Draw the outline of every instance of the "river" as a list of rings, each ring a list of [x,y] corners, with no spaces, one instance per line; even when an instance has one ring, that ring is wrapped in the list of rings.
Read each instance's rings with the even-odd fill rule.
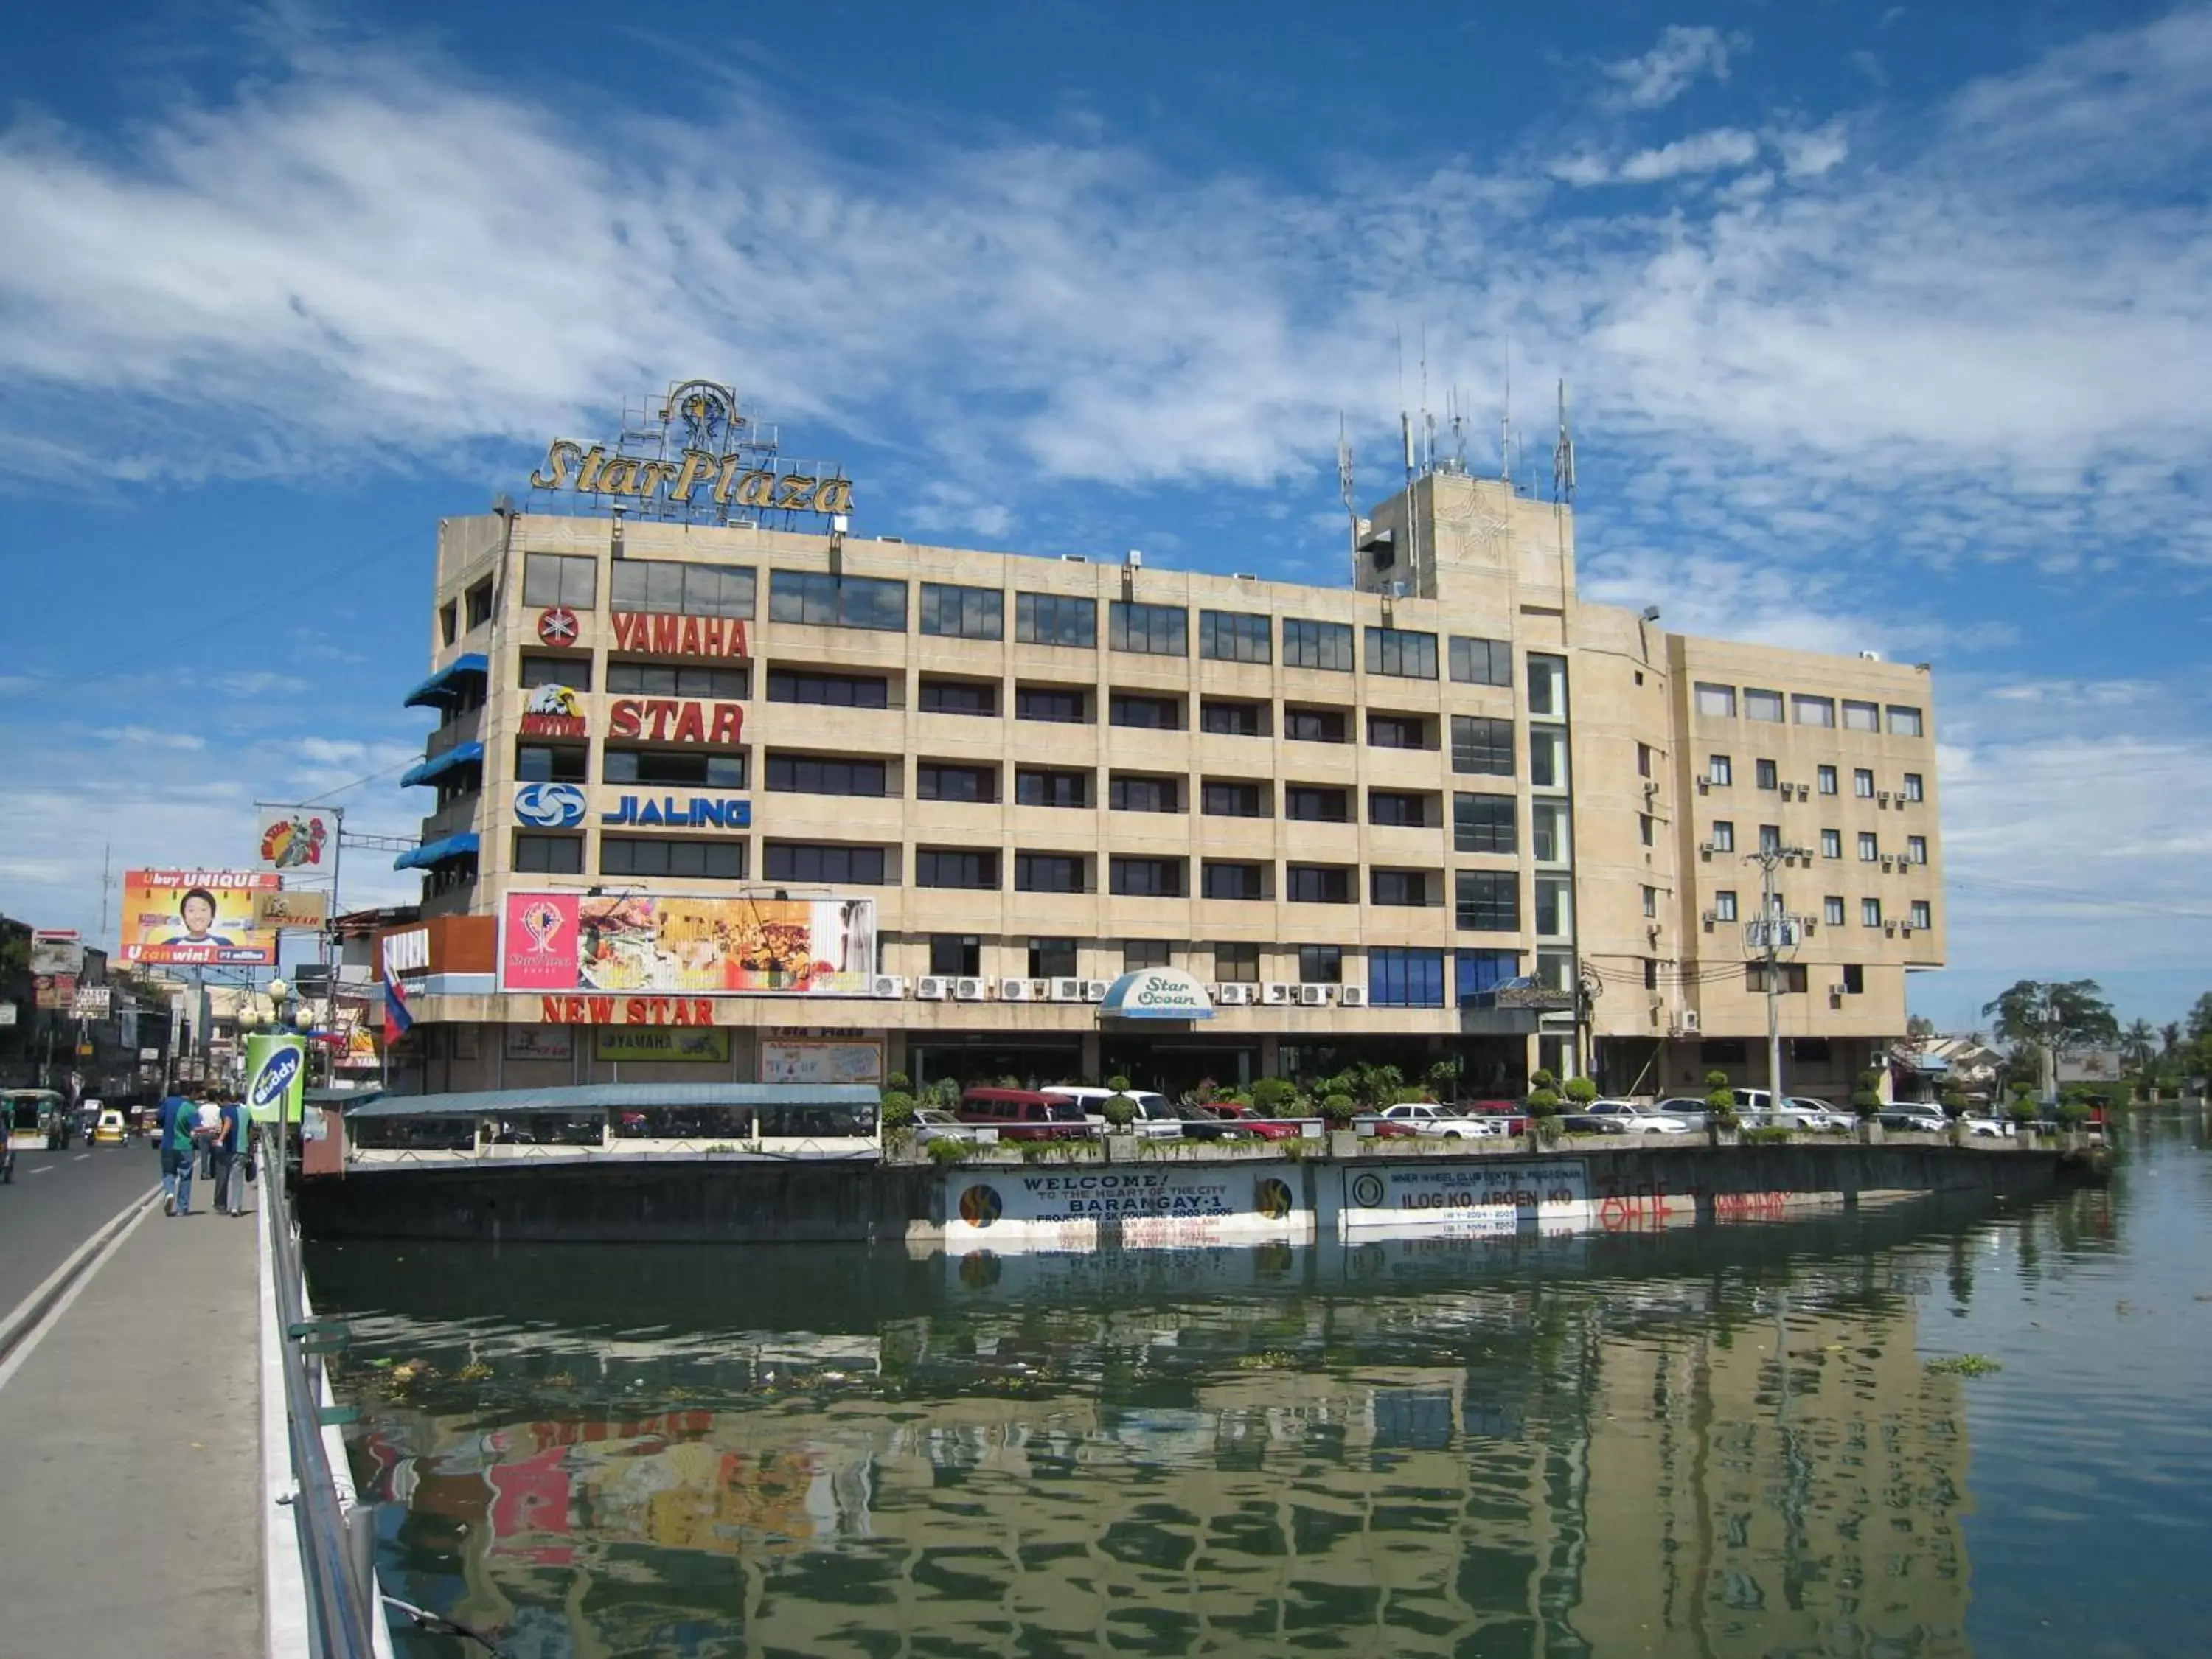
[[[2133,1656],[2212,1653],[2212,1153],[2200,1118],[2136,1117],[2111,1186],[2014,1206],[1915,1203],[1827,1217],[1635,1234],[951,1259],[894,1249],[318,1245],[307,1262],[320,1309],[352,1323],[336,1384],[363,1413],[349,1443],[356,1477],[380,1509],[380,1564],[390,1593],[494,1632],[512,1659],[605,1656],[1280,1654],[1524,1656]],[[404,1632],[408,1659],[480,1653],[456,1637]],[[1998,1367],[1963,1375],[1939,1363],[1968,1355]]]

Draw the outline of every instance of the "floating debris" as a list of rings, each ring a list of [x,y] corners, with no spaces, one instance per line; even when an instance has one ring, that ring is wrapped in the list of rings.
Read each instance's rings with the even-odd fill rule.
[[[1926,1362],[1925,1369],[1930,1375],[1952,1375],[1966,1376],[1977,1376],[2000,1371],[2002,1368],[2001,1363],[1984,1355],[1968,1354],[1934,1358]]]

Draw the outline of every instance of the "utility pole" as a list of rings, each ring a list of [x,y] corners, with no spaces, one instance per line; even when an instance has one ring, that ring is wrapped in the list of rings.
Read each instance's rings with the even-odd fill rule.
[[[1802,923],[1798,918],[1784,916],[1776,884],[1776,870],[1784,859],[1811,858],[1809,848],[1777,843],[1747,856],[1747,861],[1758,864],[1761,871],[1760,915],[1747,943],[1763,951],[1767,1033],[1769,1111],[1778,1111],[1785,1099],[1779,1021],[1779,954],[1785,943],[1794,951],[1801,938]]]

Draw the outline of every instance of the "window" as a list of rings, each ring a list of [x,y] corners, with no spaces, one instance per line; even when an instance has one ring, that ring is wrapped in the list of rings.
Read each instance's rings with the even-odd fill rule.
[[[1917,929],[1923,929],[1932,927],[1932,907],[1929,901],[1917,900],[1911,902],[1908,915],[1908,925]]]
[[[1346,904],[1352,902],[1351,870],[1344,866],[1291,864],[1285,866],[1286,899],[1291,902]]]
[[[1657,914],[1657,889],[1650,885],[1644,885],[1641,890],[1643,913],[1646,918],[1656,918]]]
[[[516,747],[516,781],[520,781],[587,782],[588,779],[588,749],[583,745],[562,745],[523,743]]]
[[[1265,705],[1256,702],[1206,698],[1201,702],[1201,730],[1209,734],[1249,737],[1259,737],[1266,734]]]
[[[1565,801],[1539,801],[1531,803],[1532,851],[1537,863],[1560,866],[1571,861],[1571,811]]]
[[[1846,921],[1845,899],[1839,896],[1826,896],[1823,902],[1823,921],[1829,927],[1839,927],[1844,926]]]
[[[697,787],[702,787],[740,789],[747,787],[747,757],[744,754],[708,754],[692,750],[608,750],[603,754],[601,778],[603,782]]]
[[[453,645],[458,638],[458,606],[456,602],[448,601],[439,609],[440,622],[442,643],[447,647]]]
[[[928,973],[933,976],[953,977],[976,977],[981,972],[981,941],[978,936],[932,935],[929,939]]]
[[[1109,778],[1109,810],[1135,812],[1170,813],[1182,811],[1178,780],[1174,777],[1115,773]]]
[[[1217,860],[1205,860],[1201,868],[1201,896],[1208,900],[1259,901],[1266,896],[1266,866],[1255,862]]]
[[[1004,640],[1003,594],[999,590],[924,582],[921,591],[920,631],[925,635],[994,641]]]
[[[881,760],[775,753],[767,757],[765,787],[769,792],[796,793],[821,795],[883,797],[890,793],[886,763]]]
[[[1846,700],[1843,703],[1843,726],[1847,730],[1863,732],[1878,732],[1880,728],[1879,707],[1873,702]]]
[[[1902,781],[1902,799],[1908,802],[1918,803],[1924,800],[1924,785],[1923,775],[1913,773],[1905,773]]]
[[[610,662],[607,672],[607,689],[609,693],[722,700],[744,700],[751,695],[751,672],[749,666],[722,667]]]
[[[1841,831],[1834,829],[1823,829],[1820,833],[1820,839],[1821,855],[1828,859],[1841,859]]]
[[[770,617],[775,622],[868,630],[903,632],[907,625],[907,584],[902,580],[849,576],[780,568],[771,571]]]
[[[1862,925],[1869,927],[1879,927],[1882,922],[1881,901],[1877,897],[1867,897],[1861,900]]]
[[[995,717],[998,712],[999,687],[994,682],[956,680],[925,676],[919,685],[919,708],[921,712],[975,717]]]
[[[1284,713],[1284,735],[1286,740],[1341,744],[1348,741],[1346,714],[1340,710],[1285,707]]]
[[[1717,754],[1709,757],[1707,777],[1710,787],[1732,787],[1732,761],[1730,756]]]
[[[467,630],[472,631],[489,621],[493,611],[494,584],[489,577],[467,588],[465,597]]]
[[[1171,965],[1170,942],[1166,940],[1130,939],[1124,942],[1122,951],[1122,969],[1125,972],[1152,968],[1164,968]]]
[[[1755,787],[1764,791],[1774,791],[1779,787],[1778,763],[1771,759],[1759,759],[1755,761]]]
[[[1856,769],[1854,773],[1855,788],[1855,797],[1861,799],[1873,799],[1875,793],[1874,774],[1869,769]]]
[[[1265,665],[1273,662],[1271,623],[1268,616],[1205,610],[1200,612],[1200,655],[1207,659]]]
[[[1645,957],[1643,962],[1643,974],[1644,988],[1648,990],[1656,990],[1659,988],[1658,963],[1655,958]]]
[[[1255,782],[1205,780],[1201,785],[1201,814],[1239,817],[1260,817],[1267,816],[1267,786]]]
[[[751,568],[620,558],[611,563],[611,607],[617,612],[642,612],[745,618],[756,614],[756,574]]]
[[[1860,832],[1857,837],[1857,849],[1859,860],[1863,862],[1876,862],[1880,857],[1878,836],[1873,832]]]
[[[1422,908],[1429,902],[1427,875],[1424,872],[1377,868],[1370,872],[1370,902],[1379,907],[1401,908]]]
[[[1368,792],[1368,820],[1370,824],[1391,827],[1430,828],[1430,797],[1418,793],[1371,790]]]
[[[887,678],[878,676],[854,676],[821,672],[771,668],[767,675],[767,694],[769,702],[811,704],[880,709],[889,707]]]
[[[1285,791],[1284,817],[1292,820],[1342,823],[1350,821],[1347,791],[1341,788],[1290,785]]]
[[[1747,688],[1743,693],[1743,713],[1747,720],[1778,723],[1784,720],[1784,700],[1782,693],[1776,690]]]
[[[1735,714],[1735,692],[1734,687],[1698,682],[1694,688],[1695,712],[1703,716],[1733,718]]]
[[[1111,649],[1130,653],[1188,657],[1188,613],[1183,608],[1115,600],[1109,604],[1109,643]]]
[[[1513,777],[1516,774],[1514,723],[1510,720],[1454,714],[1451,718],[1452,768],[1456,774]]]
[[[1340,946],[1309,945],[1299,946],[1297,971],[1298,981],[1304,983],[1336,984],[1342,981],[1342,950]]]
[[[1453,799],[1454,849],[1460,852],[1509,854],[1517,853],[1517,824],[1515,797],[1506,795],[1455,793]]]
[[[886,856],[883,848],[793,842],[768,842],[763,849],[763,878],[768,880],[825,884],[882,885],[885,882]]]
[[[695,839],[635,837],[610,836],[601,838],[599,871],[603,875],[684,878],[741,880],[746,877],[746,847],[743,840],[725,842]]]
[[[1016,640],[1021,643],[1091,649],[1096,644],[1096,599],[1088,598],[1023,592],[1017,595]]]
[[[1182,729],[1182,703],[1180,698],[1115,693],[1109,697],[1109,721],[1115,726],[1168,730]]]
[[[1531,653],[1528,659],[1528,704],[1530,714],[1561,717],[1566,714],[1566,665],[1564,658]]]
[[[918,887],[996,890],[1000,885],[999,854],[994,851],[916,849],[914,883]]]
[[[1838,793],[1837,769],[1832,765],[1820,765],[1817,769],[1818,793],[1824,796],[1834,797]]]
[[[1762,854],[1774,854],[1781,852],[1783,842],[1779,826],[1771,824],[1761,824],[1759,829],[1759,850]]]
[[[1533,787],[1568,787],[1567,745],[1565,733],[1562,727],[1533,726],[1529,726],[1530,781]]]
[[[583,837],[517,832],[514,844],[514,868],[517,872],[577,874],[583,871]]]
[[[1260,975],[1260,951],[1257,943],[1220,943],[1212,946],[1214,976],[1217,981],[1230,983],[1258,983]]]
[[[997,768],[923,761],[916,766],[916,799],[991,805],[997,799]]]
[[[1082,690],[1024,686],[1017,688],[1016,719],[1055,723],[1090,723],[1088,695]]]
[[[1908,862],[1917,866],[1925,866],[1928,862],[1928,842],[1924,836],[1915,835],[1907,837],[1906,857]]]
[[[1717,890],[1714,895],[1713,915],[1716,921],[1721,922],[1735,922],[1738,918],[1738,894],[1731,890]]]
[[[1711,843],[1714,852],[1730,853],[1735,851],[1735,841],[1734,826],[1731,821],[1716,820],[1711,826]]]
[[[1085,890],[1085,860],[1082,856],[1019,852],[1016,853],[1014,887],[1022,891],[1079,893]]]
[[[530,552],[525,555],[523,605],[532,609],[562,606],[581,611],[595,610],[598,562],[594,556]]]
[[[1284,665],[1349,673],[1354,668],[1352,627],[1346,623],[1285,618],[1282,622]]]
[[[1565,938],[1572,933],[1572,885],[1567,878],[1540,875],[1534,880],[1534,918],[1536,933],[1543,938]]]
[[[1469,636],[1452,636],[1449,642],[1449,674],[1454,682],[1497,686],[1510,686],[1514,681],[1511,648],[1510,641]]]
[[[1846,994],[1863,994],[1864,988],[1863,965],[1859,963],[1849,963],[1843,966],[1843,982]]]
[[[1887,710],[1889,732],[1893,735],[1918,738],[1923,735],[1922,710],[1916,707],[1889,705]]]
[[[1035,978],[1075,977],[1078,972],[1078,956],[1075,940],[1066,938],[1032,938],[1028,944],[1027,958],[1028,977]]]
[[[1367,671],[1372,674],[1429,679],[1437,678],[1437,639],[1434,634],[1370,625],[1365,630]]]
[[[1638,777],[1648,779],[1652,776],[1653,763],[1653,750],[1649,744],[1638,741],[1637,747],[1637,766]]]
[[[1428,721],[1421,716],[1370,714],[1368,717],[1368,741],[1370,747],[1409,750],[1419,750],[1432,747],[1428,739]]]
[[[1468,1006],[1476,999],[1494,993],[1504,982],[1519,976],[1520,953],[1509,951],[1481,950],[1457,951],[1455,992],[1462,1006]]]
[[[1774,988],[1778,994],[1804,994],[1808,986],[1808,972],[1806,965],[1802,963],[1782,963],[1776,966]],[[1768,988],[1768,974],[1765,963],[1753,963],[1746,965],[1747,989],[1755,994],[1765,994]]]
[[[1793,695],[1791,701],[1793,718],[1798,725],[1832,729],[1835,724],[1835,706],[1832,698],[1801,695]]]
[[[1015,804],[1024,806],[1086,809],[1091,805],[1091,774],[1086,771],[1030,769],[1017,769]]]
[[[1136,896],[1182,897],[1184,891],[1184,861],[1179,859],[1115,856],[1109,859],[1109,890],[1115,895]]]
[[[1440,1007],[1443,1006],[1443,952],[1439,950],[1375,948],[1369,950],[1369,1000],[1372,1006],[1402,1007]]]
[[[1639,813],[1638,817],[1640,844],[1647,848],[1655,846],[1655,822],[1653,815],[1647,813]]]

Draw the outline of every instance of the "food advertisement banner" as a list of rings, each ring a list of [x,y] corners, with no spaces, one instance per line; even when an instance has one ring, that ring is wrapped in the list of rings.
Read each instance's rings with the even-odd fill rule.
[[[731,1054],[731,1033],[727,1028],[702,1027],[600,1027],[596,1030],[596,1057],[602,1061],[639,1061],[703,1062],[727,1066]]]
[[[771,1085],[876,1085],[884,1079],[881,1044],[866,1041],[815,1042],[763,1041],[760,1051],[760,1080]]]
[[[611,896],[525,892],[507,895],[500,953],[501,989],[509,991],[661,992],[692,994],[869,995],[876,952],[875,902],[872,899],[769,900],[699,895]]]
[[[256,894],[278,890],[281,878],[272,872],[165,868],[126,871],[120,936],[125,962],[160,965],[272,965],[276,960],[275,935],[258,924],[255,915]]]

